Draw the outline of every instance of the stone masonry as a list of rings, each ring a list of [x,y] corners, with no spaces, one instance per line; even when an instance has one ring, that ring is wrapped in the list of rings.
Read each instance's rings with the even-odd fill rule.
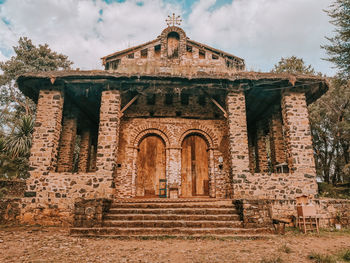
[[[285,126],[286,136],[285,135],[286,140],[288,159],[288,163],[290,171],[295,172],[302,173],[311,177],[311,178],[315,177],[315,163],[313,153],[312,141],[306,101],[305,94],[300,92],[287,91],[283,93],[282,102],[282,107],[283,121]]]
[[[166,178],[167,195],[163,198],[184,198],[188,181],[192,192],[189,198],[244,199],[292,199],[301,195],[317,196],[316,174],[308,116],[307,105],[327,91],[327,84],[322,78],[316,77],[266,73],[246,72],[243,59],[189,39],[180,27],[167,27],[155,40],[111,54],[102,59],[105,71],[67,71],[27,74],[18,78],[18,86],[25,94],[37,102],[37,112],[30,159],[30,177],[27,181],[20,217],[22,222],[52,225],[72,225],[74,209],[78,209],[79,220],[86,225],[88,220],[100,220],[103,200],[141,198],[136,184],[147,175],[159,185],[158,178]],[[157,147],[142,148],[141,143],[147,139],[155,139]],[[277,174],[276,165],[288,162],[289,170]],[[81,207],[94,202],[99,209],[92,213]],[[143,159],[150,157],[156,160],[145,169]],[[151,198],[158,197],[159,189],[147,190]],[[197,139],[198,145],[194,140],[183,149],[187,138]],[[202,177],[197,177],[197,167]],[[304,88],[300,91],[294,85]]]
[[[55,171],[57,164],[58,142],[59,144],[60,137],[62,114],[64,98],[62,92],[58,90],[42,89],[40,92],[37,105],[37,111],[34,131],[31,152],[29,160],[32,172],[32,176],[36,174],[40,175],[40,172],[46,174],[51,171]]]

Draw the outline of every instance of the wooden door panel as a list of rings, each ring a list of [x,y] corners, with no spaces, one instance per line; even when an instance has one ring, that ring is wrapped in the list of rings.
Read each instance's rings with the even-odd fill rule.
[[[165,147],[164,143],[160,137],[154,136],[149,136],[142,140],[139,146],[139,150],[137,162],[137,171],[136,188],[136,192],[137,196],[151,196],[158,195],[159,187],[159,179],[165,179]]]
[[[182,150],[181,183],[182,197],[189,197],[199,195],[209,195],[208,163],[208,158],[207,145],[203,138],[196,135],[192,135],[184,139],[182,146]]]

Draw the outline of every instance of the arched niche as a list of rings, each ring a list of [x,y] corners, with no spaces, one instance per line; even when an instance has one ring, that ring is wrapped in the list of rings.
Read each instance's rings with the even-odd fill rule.
[[[167,57],[171,59],[173,58],[177,58],[179,57],[180,41],[180,37],[178,33],[173,31],[174,32],[170,32],[167,37]]]

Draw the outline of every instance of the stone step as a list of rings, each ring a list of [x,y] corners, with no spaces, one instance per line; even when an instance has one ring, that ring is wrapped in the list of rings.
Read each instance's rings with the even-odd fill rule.
[[[150,221],[125,221],[109,220],[105,220],[103,224],[105,227],[136,228],[140,227],[147,228],[233,228],[242,227],[242,221],[168,221],[164,220]]]
[[[139,209],[144,208],[154,208],[152,209],[161,208],[224,208],[235,209],[235,207],[231,204],[222,204],[213,202],[211,203],[196,203],[198,204],[190,203],[113,203],[110,208],[135,208]]]
[[[172,220],[177,221],[175,220],[196,221],[200,220],[202,221],[206,220],[211,221],[231,221],[229,220],[235,221],[240,219],[239,215],[235,214],[231,214],[209,215],[187,215],[183,214],[178,215],[162,214],[106,214],[104,217],[105,220]]]
[[[98,228],[70,228],[70,235],[89,236],[106,236],[110,235],[125,236],[136,235],[140,236],[145,235],[168,235],[172,236],[183,235],[233,235],[248,234],[269,233],[271,229],[265,228],[253,228],[249,229],[245,228],[226,228],[222,227],[210,228],[150,228],[129,228],[107,227],[102,227]]]
[[[186,214],[191,215],[195,214],[200,215],[215,215],[226,214],[224,215],[231,214],[238,214],[237,210],[234,208],[199,208],[195,207],[197,208],[171,208],[167,209],[159,208],[144,208],[140,209],[134,208],[111,208],[108,213],[109,214]]]

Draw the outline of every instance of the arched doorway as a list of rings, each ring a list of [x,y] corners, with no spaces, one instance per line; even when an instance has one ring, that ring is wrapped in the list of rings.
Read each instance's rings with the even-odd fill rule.
[[[190,135],[185,138],[182,144],[182,150],[181,157],[182,155],[181,168],[181,191],[182,197],[201,196],[207,196],[209,195],[208,156],[208,146],[205,140],[201,136],[193,134],[195,135]]]
[[[170,32],[168,35],[167,40],[167,44],[168,58],[178,58],[179,54],[179,50],[180,38],[179,34],[175,32]]]
[[[139,150],[137,160],[137,166],[136,189],[136,196],[146,196],[150,197],[155,196],[159,194],[159,179],[165,179],[166,167],[165,144],[161,138],[155,135],[151,135],[144,138],[139,145]]]

